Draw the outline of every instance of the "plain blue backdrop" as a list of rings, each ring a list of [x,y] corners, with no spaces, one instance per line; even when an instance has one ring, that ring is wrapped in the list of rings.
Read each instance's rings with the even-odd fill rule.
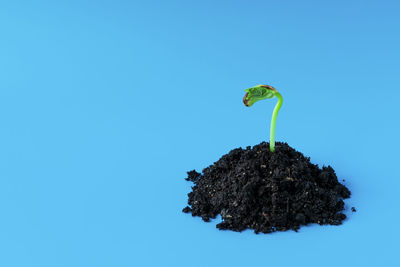
[[[400,82],[400,5],[398,1],[124,1],[10,1],[0,1],[0,266],[48,267],[114,266],[400,266],[398,257],[400,232],[399,116]],[[257,144],[269,138],[269,121],[275,100],[258,103],[249,109],[242,104],[244,89],[260,83],[271,84],[283,94],[284,102],[277,122],[277,140],[286,142],[311,158],[312,163],[332,166],[354,194],[346,203],[348,219],[340,227],[311,225],[294,232],[255,235],[251,230],[240,233],[216,230],[215,226],[219,218],[209,223],[182,213],[191,184],[185,181],[186,171],[194,169],[200,171],[234,148]],[[353,205],[357,208],[356,214],[348,211]]]

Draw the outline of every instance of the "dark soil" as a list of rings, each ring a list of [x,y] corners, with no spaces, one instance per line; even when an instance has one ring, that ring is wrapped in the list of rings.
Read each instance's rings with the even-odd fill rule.
[[[345,209],[343,199],[350,197],[350,191],[339,182],[333,169],[329,166],[320,168],[316,165],[311,163],[309,158],[292,148],[288,144],[278,142],[274,153],[269,152],[269,143],[264,142],[258,145],[244,149],[238,148],[231,151],[212,165],[204,169],[202,175],[194,170],[189,172],[186,180],[194,183],[192,190],[188,195],[188,206],[184,208],[183,212],[190,213],[194,216],[200,216],[204,221],[208,221],[220,214],[223,222],[217,224],[217,228],[224,230],[242,231],[246,229],[253,229],[257,233],[261,232],[266,233],[277,231],[285,231],[291,229],[297,231],[301,225],[306,225],[311,223],[340,225],[347,216],[341,212]]]

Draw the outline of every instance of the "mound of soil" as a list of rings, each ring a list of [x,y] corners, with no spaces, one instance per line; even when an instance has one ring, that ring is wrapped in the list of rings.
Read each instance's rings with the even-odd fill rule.
[[[204,169],[202,175],[194,170],[188,172],[186,180],[194,183],[192,190],[188,195],[188,206],[184,208],[183,212],[190,213],[194,216],[200,216],[204,221],[208,221],[220,214],[223,221],[216,226],[220,229],[225,230],[241,231],[247,229],[254,229],[255,233],[267,233],[292,229],[297,231],[301,225],[312,223],[338,225],[347,217],[341,212],[344,208],[343,199],[350,198],[350,191],[339,182],[333,169],[329,166],[320,168],[316,165],[311,163],[309,158],[292,148],[286,143],[277,142],[275,152],[270,152],[268,143],[263,142],[251,148],[250,146],[245,149],[237,148],[222,157],[212,165]]]

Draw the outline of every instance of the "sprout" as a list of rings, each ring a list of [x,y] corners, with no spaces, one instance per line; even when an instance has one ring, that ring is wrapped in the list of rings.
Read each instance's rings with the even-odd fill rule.
[[[248,107],[252,106],[256,102],[260,100],[271,98],[275,96],[279,99],[274,109],[272,116],[270,130],[270,151],[273,152],[275,151],[275,138],[276,122],[278,113],[282,105],[283,99],[281,95],[274,87],[267,85],[258,85],[254,87],[245,90],[246,93],[243,99],[243,103]]]

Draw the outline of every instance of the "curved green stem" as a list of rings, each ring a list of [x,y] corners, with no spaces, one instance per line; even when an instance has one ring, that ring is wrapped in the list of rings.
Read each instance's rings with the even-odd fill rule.
[[[273,152],[275,151],[275,138],[276,122],[278,113],[282,105],[283,101],[283,99],[280,93],[275,91],[274,94],[278,99],[278,101],[273,111],[271,122],[270,131],[270,151]]]

